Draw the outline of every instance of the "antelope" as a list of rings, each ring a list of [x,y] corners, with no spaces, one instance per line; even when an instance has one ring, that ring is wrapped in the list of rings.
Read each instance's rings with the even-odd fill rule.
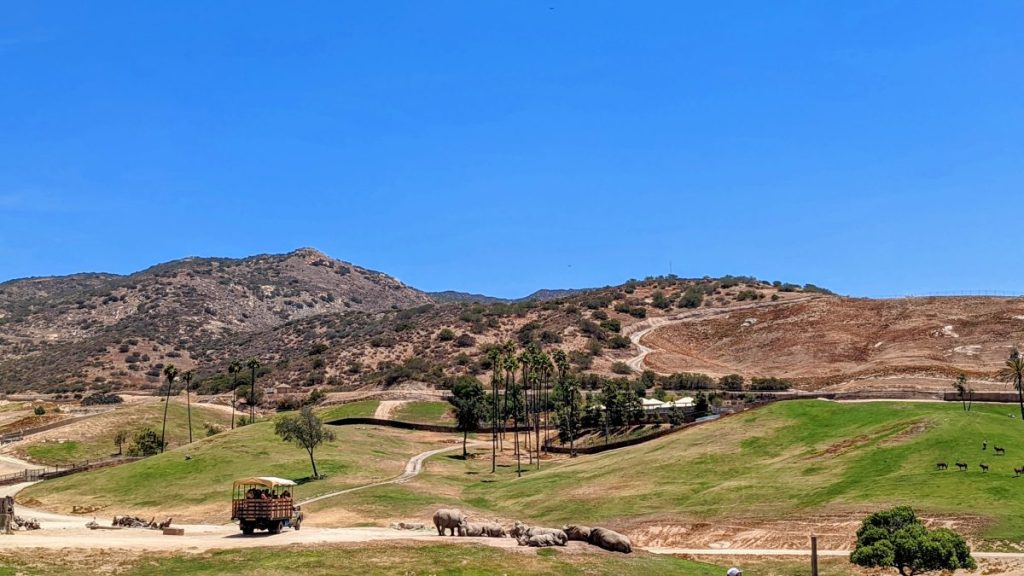
[[[990,466],[984,463],[982,463],[978,465],[981,468],[982,472],[988,472]]]
[[[938,462],[935,467],[939,470],[947,470],[948,466],[946,462]]]
[[[1024,466],[1023,466],[1019,468],[1015,467],[1014,469],[1015,475],[1015,477],[1018,477],[1024,474]]]
[[[955,463],[958,468],[958,470],[966,471],[968,467],[967,463],[963,463],[959,461]]]
[[[1005,448],[996,446],[993,446],[996,455],[1005,455]]]

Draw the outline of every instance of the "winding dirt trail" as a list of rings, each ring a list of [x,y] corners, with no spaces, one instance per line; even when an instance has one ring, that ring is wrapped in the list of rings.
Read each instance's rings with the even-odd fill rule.
[[[663,327],[675,324],[698,321],[728,316],[733,313],[748,310],[789,305],[816,299],[822,296],[800,296],[798,297],[771,302],[759,302],[723,308],[699,308],[683,312],[670,316],[655,317],[633,324],[625,329],[625,333],[637,349],[638,353],[625,362],[635,372],[643,372],[645,359],[649,354],[659,351],[643,344],[642,339],[653,331]]]
[[[379,419],[388,420],[393,419],[394,413],[402,406],[409,402],[408,400],[380,400],[373,417]]]

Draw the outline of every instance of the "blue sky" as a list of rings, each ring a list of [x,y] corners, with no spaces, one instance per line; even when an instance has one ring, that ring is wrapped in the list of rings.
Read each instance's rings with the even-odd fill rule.
[[[1024,4],[1017,2],[614,2],[549,0],[473,2],[188,3],[5,3],[0,37],[0,279],[88,271],[131,272],[161,261],[192,255],[243,256],[313,246],[335,257],[390,273],[419,288],[520,296],[539,288],[605,285],[670,271],[685,276],[736,274],[824,285],[842,293],[869,296],[979,289],[1024,292],[1018,261],[1022,253],[1024,180]]]

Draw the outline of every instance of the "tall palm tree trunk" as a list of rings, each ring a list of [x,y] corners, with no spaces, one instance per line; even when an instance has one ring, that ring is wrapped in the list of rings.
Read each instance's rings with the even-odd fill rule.
[[[190,382],[186,382],[186,386],[187,412],[187,416],[189,435],[189,444],[193,443],[192,423],[191,419],[190,400]]]
[[[168,410],[169,403],[170,393],[172,382],[168,381],[166,394],[165,399],[165,403],[163,415],[163,420],[161,434],[161,453],[163,453],[165,449],[165,435],[166,425]]]

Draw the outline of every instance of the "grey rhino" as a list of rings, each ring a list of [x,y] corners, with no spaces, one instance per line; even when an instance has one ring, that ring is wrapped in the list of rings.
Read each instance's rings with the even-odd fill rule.
[[[589,542],[590,535],[592,530],[590,527],[579,525],[564,525],[561,530],[566,534],[568,541],[576,541]]]
[[[433,516],[433,522],[440,536],[444,536],[446,529],[451,531],[451,535],[454,536],[459,526],[467,522],[466,516],[458,509],[443,509],[436,510]]]
[[[597,527],[591,528],[589,543],[593,545],[607,550],[625,553],[631,553],[632,549],[630,538],[624,535],[605,528]]]

